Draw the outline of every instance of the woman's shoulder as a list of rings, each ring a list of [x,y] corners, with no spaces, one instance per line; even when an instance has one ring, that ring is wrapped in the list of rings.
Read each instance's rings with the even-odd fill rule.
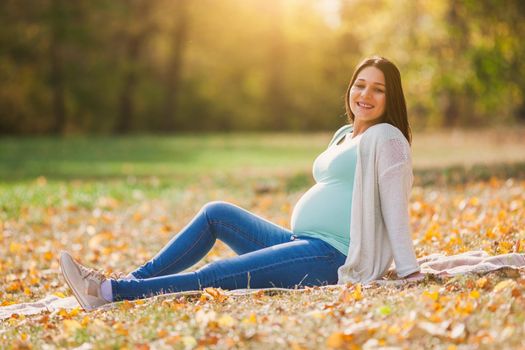
[[[384,136],[388,137],[395,136],[403,136],[402,132],[396,127],[391,124],[384,122],[386,123],[380,123],[370,127],[369,129],[370,133],[379,136]]]
[[[402,132],[396,127],[388,123],[380,123],[370,127],[366,132],[367,138],[371,141],[376,141],[380,142],[385,140],[394,139],[399,139],[401,142],[409,144]]]
[[[329,146],[333,144],[332,143],[342,135],[351,131],[353,127],[353,125],[351,124],[345,124],[336,131],[333,136],[330,142],[329,141]]]
[[[342,126],[335,132],[334,136],[335,135],[340,135],[344,133],[352,130],[353,126],[352,124],[346,124]]]

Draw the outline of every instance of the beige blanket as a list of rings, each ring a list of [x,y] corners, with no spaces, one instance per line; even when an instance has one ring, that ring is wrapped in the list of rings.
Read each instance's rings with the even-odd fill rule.
[[[458,255],[448,256],[441,254],[434,254],[418,259],[421,269],[422,274],[428,274],[440,276],[452,276],[471,273],[485,273],[505,268],[521,270],[525,270],[525,254],[514,253],[494,256],[489,256],[485,251],[470,251]],[[8,318],[13,314],[26,315],[31,315],[40,313],[46,311],[52,312],[57,312],[61,309],[71,309],[80,307],[74,297],[61,298],[54,295],[49,295],[42,299],[34,302],[24,303],[0,307],[0,320]],[[376,284],[383,285],[400,285],[420,280],[424,278],[422,277],[399,280],[392,280],[384,279],[371,282],[367,287],[372,287]],[[261,290],[251,289],[242,289],[238,290],[226,291],[224,293],[230,296],[244,295],[258,292]],[[304,290],[300,289],[292,289],[271,288],[262,290],[269,292],[300,292]],[[200,295],[202,291],[191,291],[168,294],[170,296],[193,295]],[[113,303],[104,306],[104,308],[112,308],[117,304]],[[329,288],[334,288],[334,286],[325,286]]]

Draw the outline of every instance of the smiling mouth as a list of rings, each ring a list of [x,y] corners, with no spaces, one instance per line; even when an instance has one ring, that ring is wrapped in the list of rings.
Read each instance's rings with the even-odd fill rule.
[[[357,102],[356,105],[362,108],[369,109],[371,109],[375,106],[362,102]]]

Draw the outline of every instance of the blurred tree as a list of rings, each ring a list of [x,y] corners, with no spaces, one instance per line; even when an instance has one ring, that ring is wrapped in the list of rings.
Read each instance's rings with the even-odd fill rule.
[[[332,129],[345,122],[343,98],[353,67],[365,56],[380,54],[393,60],[400,68],[410,116],[416,128],[487,125],[525,120],[525,47],[521,41],[525,34],[525,2],[518,0],[508,0],[503,4],[496,0],[452,0],[434,1],[412,0],[221,0],[148,0],[71,2],[62,0],[4,0],[0,5],[0,134],[169,132],[211,130],[309,130]]]
[[[50,69],[50,74],[49,81],[53,96],[52,101],[54,121],[50,131],[55,134],[62,134],[66,125],[65,92],[64,81],[62,43],[67,29],[65,23],[66,19],[68,18],[63,0],[52,0],[50,4],[49,16],[50,34],[49,47]]]
[[[182,77],[184,62],[184,53],[187,41],[189,16],[188,13],[188,0],[179,0],[174,2],[173,13],[174,16],[172,28],[168,30],[171,44],[169,58],[166,65],[165,86],[165,96],[163,112],[162,131],[173,131],[177,129],[177,120],[182,119],[178,114],[178,101],[182,84]]]
[[[46,9],[46,3],[33,4],[29,1],[6,0],[0,4],[0,21],[2,25],[0,32],[0,79],[2,83],[0,87],[0,133],[6,134],[27,132],[37,133],[50,128],[51,124],[47,117],[50,111],[47,101],[50,94],[46,79],[46,66],[49,61],[45,43],[45,28],[42,24],[43,13]]]
[[[123,46],[121,63],[124,67],[123,78],[123,82],[119,98],[119,112],[117,120],[115,124],[115,132],[120,133],[126,133],[130,131],[132,127],[132,122],[136,115],[135,101],[139,98],[137,95],[137,86],[142,77],[140,73],[141,57],[143,51],[156,26],[151,16],[155,2],[148,0],[136,0],[128,2],[122,10],[124,14],[124,25],[119,28],[118,36]]]
[[[522,41],[525,30],[525,2],[518,0],[510,0],[503,2],[492,0],[477,1],[465,0],[465,10],[463,19],[471,29],[473,43],[470,58],[476,78],[472,88],[476,94],[476,111],[485,120],[489,122],[496,120],[501,121],[510,121],[514,116],[525,122],[525,47]]]
[[[285,88],[286,70],[288,69],[287,60],[287,43],[283,31],[283,23],[284,19],[283,8],[283,2],[278,0],[267,0],[262,2],[263,5],[261,11],[267,18],[267,25],[268,35],[266,36],[267,48],[265,74],[267,78],[264,103],[266,116],[263,120],[262,124],[264,128],[269,129],[283,130],[287,123],[286,118],[289,117],[288,103],[289,95]]]

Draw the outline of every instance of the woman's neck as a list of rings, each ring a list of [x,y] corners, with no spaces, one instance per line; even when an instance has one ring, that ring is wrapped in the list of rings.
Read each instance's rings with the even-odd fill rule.
[[[382,122],[381,120],[370,123],[364,122],[360,122],[359,120],[355,120],[353,124],[352,138],[353,138],[365,132],[369,127],[373,126]]]

